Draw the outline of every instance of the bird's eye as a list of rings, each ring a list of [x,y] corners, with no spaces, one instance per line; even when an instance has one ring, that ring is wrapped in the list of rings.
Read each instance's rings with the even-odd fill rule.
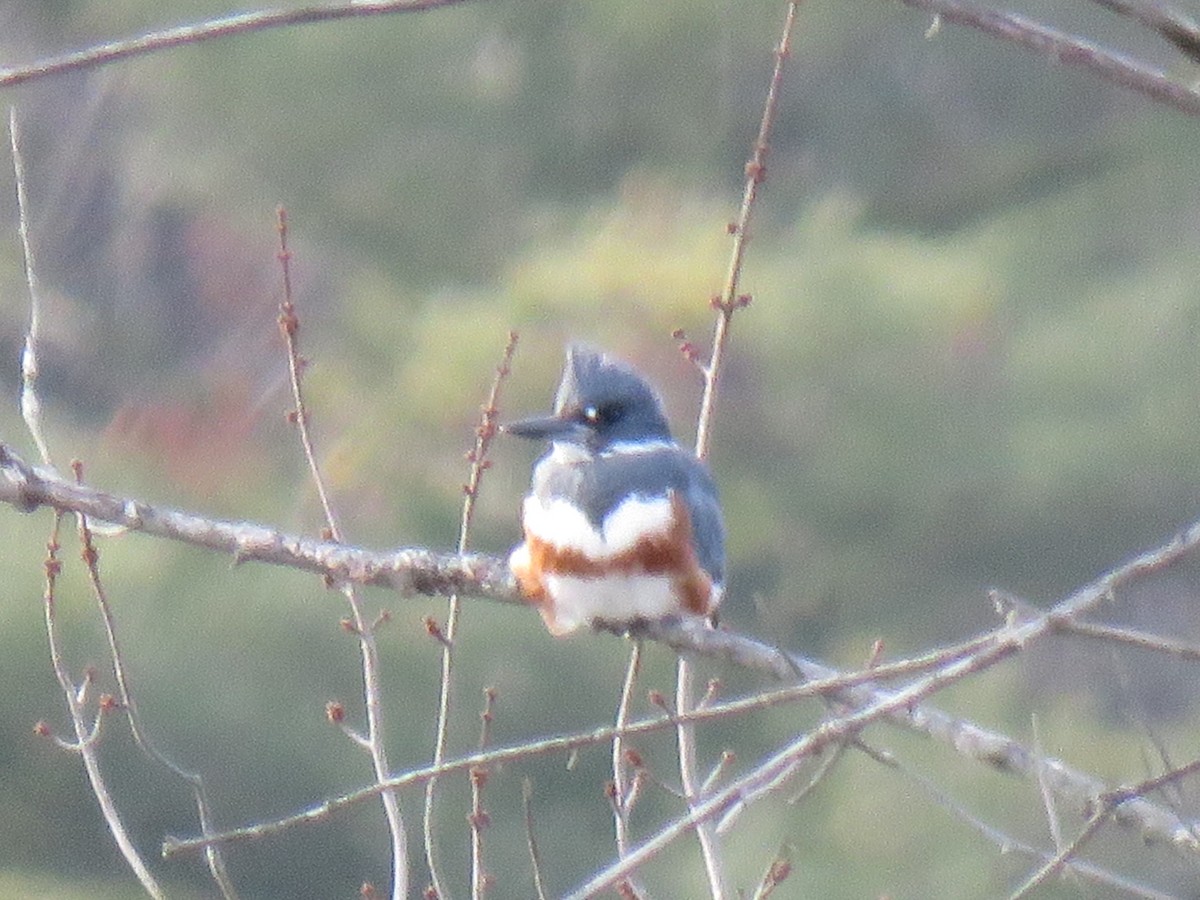
[[[581,411],[582,418],[588,425],[611,425],[621,418],[624,411],[619,403],[606,403],[598,406],[592,405],[584,407]]]

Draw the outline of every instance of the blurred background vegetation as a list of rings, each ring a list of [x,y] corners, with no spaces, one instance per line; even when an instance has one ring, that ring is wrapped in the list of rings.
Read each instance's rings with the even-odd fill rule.
[[[187,48],[7,91],[24,125],[34,240],[47,297],[41,385],[57,459],[82,458],[90,481],[118,493],[312,533],[321,520],[286,414],[285,361],[276,327],[275,205],[289,210],[312,413],[346,533],[358,544],[453,546],[472,427],[510,327],[522,335],[503,410],[513,416],[548,407],[566,339],[588,339],[638,363],[662,386],[681,440],[691,441],[700,379],[673,347],[672,328],[706,343],[747,153],[759,116],[784,5],[763,0],[514,0],[251,35]],[[844,666],[860,665],[878,637],[892,657],[960,638],[995,621],[984,591],[998,585],[1044,605],[1199,514],[1200,252],[1198,123],[1078,73],[951,26],[927,40],[928,20],[896,4],[815,1],[803,8],[744,281],[755,303],[736,319],[711,456],[728,514],[731,561],[728,623]],[[358,698],[357,648],[338,625],[344,607],[316,581],[135,536],[104,542],[102,560],[145,716],[163,745],[208,778],[225,826],[285,813],[369,780],[367,761],[323,718],[325,700]],[[30,733],[39,718],[67,730],[45,648],[39,575],[49,518],[0,510],[0,896],[138,897],[106,836],[76,761]],[[779,897],[994,897],[1026,871],[913,787],[863,759],[851,759],[801,807],[766,801],[729,838],[736,880],[750,886],[784,844],[796,866]],[[1197,745],[1196,673],[1179,664],[1064,643],[1029,655],[939,699],[942,705],[1029,742],[1034,711],[1046,750],[1114,781],[1144,776],[1142,721],[1181,759]],[[474,747],[482,687],[498,687],[497,743],[597,724],[612,717],[627,649],[611,637],[548,638],[535,614],[472,603],[462,625],[453,751]],[[490,784],[488,850],[500,898],[530,896],[519,804],[521,777],[530,776],[550,889],[562,892],[612,857],[606,750],[593,750],[569,771],[561,759],[505,768]],[[230,869],[248,897],[351,897],[362,880],[387,881],[382,819],[374,807],[233,852]],[[0,47],[5,65],[229,11],[222,0],[0,1]],[[384,640],[393,765],[418,766],[431,752],[439,650],[419,623],[441,603],[368,597],[396,614]],[[993,824],[1047,846],[1037,787],[1002,778],[904,735],[874,733]],[[103,749],[120,805],[151,858],[162,835],[195,832],[186,791],[149,766],[113,727]],[[28,314],[11,191],[0,191],[0,343],[3,438],[33,457],[17,412],[17,353]],[[1186,567],[1116,598],[1112,618],[1195,640],[1200,569]],[[517,540],[516,512],[534,450],[500,441],[482,496],[472,545],[499,554]],[[1195,80],[1198,69],[1099,8],[1046,0],[1025,7]],[[819,714],[786,709],[703,732],[707,754],[732,745],[746,764]],[[1097,856],[1170,892],[1195,891],[1196,869],[1119,834]],[[60,605],[75,671],[104,659],[83,576],[69,565]],[[682,841],[647,876],[660,897],[699,896],[702,873],[693,842]],[[465,887],[465,786],[447,784],[440,820],[449,883]],[[161,867],[182,897],[210,892],[197,863]],[[653,648],[645,686],[671,690],[671,659]],[[417,849],[417,795],[406,795],[416,883],[425,884]],[[644,801],[643,831],[671,806],[661,793]],[[666,737],[638,745],[658,758],[672,781]],[[731,693],[759,683],[716,668]]]

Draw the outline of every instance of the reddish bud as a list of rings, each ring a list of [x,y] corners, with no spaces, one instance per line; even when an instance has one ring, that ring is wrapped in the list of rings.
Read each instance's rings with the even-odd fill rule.
[[[333,724],[341,724],[345,719],[345,706],[339,701],[330,701],[326,703],[325,710],[326,717],[329,722]]]
[[[431,616],[425,616],[422,621],[426,631],[429,636],[440,643],[444,646],[449,647],[450,643],[448,639],[445,635],[439,623]]]
[[[627,763],[637,768],[644,768],[644,761],[638,750],[631,748],[627,748],[624,753],[624,757]]]
[[[766,880],[767,884],[774,886],[779,884],[786,880],[791,874],[792,865],[789,860],[781,859],[777,859],[772,863]]]
[[[111,712],[119,708],[119,704],[113,695],[106,693],[102,693],[98,699],[98,705],[100,710],[104,712]]]
[[[39,737],[45,738],[49,738],[52,733],[49,724],[44,720],[39,720],[33,727],[33,734]]]
[[[292,337],[299,331],[299,321],[293,306],[289,301],[285,301],[281,306],[281,311],[277,321],[282,332],[288,337]],[[280,259],[286,259],[281,254]]]

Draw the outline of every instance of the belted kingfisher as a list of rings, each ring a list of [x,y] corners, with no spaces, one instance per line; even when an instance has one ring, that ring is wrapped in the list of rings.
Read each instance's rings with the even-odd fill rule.
[[[618,623],[658,619],[674,614],[692,614],[713,619],[724,590],[724,528],[714,480],[703,463],[673,441],[658,394],[631,366],[582,345],[571,345],[556,397],[553,415],[526,419],[501,426],[509,434],[552,441],[551,450],[534,465],[531,490],[522,507],[523,542],[513,549],[508,562],[524,597],[537,606],[550,632],[561,636],[597,619]]]

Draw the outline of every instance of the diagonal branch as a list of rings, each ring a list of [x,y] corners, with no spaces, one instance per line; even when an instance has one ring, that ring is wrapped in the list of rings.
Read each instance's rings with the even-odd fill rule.
[[[1096,4],[1107,8],[1118,14],[1129,18],[1154,31],[1195,62],[1200,62],[1200,27],[1193,20],[1173,9],[1153,0],[1093,0]]]
[[[1012,42],[1048,57],[1054,62],[1082,68],[1100,77],[1193,116],[1200,116],[1200,91],[1175,81],[1165,72],[1125,55],[1114,52],[1084,38],[1062,32],[1015,13],[998,11],[961,0],[900,0],[906,5],[935,15],[944,21],[977,29],[993,37]]]
[[[924,702],[937,691],[1016,654],[1032,642],[1056,632],[1064,620],[1086,614],[1122,585],[1169,567],[1200,547],[1200,522],[1193,523],[1165,544],[1138,555],[1074,592],[1043,614],[1007,625],[973,649],[956,651],[947,663],[905,687],[893,690],[877,687],[880,672],[842,680],[835,669],[737,633],[711,629],[703,623],[675,620],[641,623],[633,627],[598,624],[600,628],[653,640],[680,652],[707,657],[786,680],[835,680],[828,695],[853,710],[817,732],[822,746],[881,719],[932,738],[960,754],[1031,782],[1040,776],[1054,796],[1079,808],[1095,803],[1108,789],[1102,781],[1056,760],[1041,760],[1019,741],[948,714]],[[28,511],[43,506],[84,514],[116,524],[247,558],[396,589],[404,595],[457,593],[500,602],[520,603],[512,577],[504,561],[482,554],[457,555],[415,548],[379,553],[290,536],[254,524],[220,522],[173,510],[163,510],[70,483],[42,469],[32,468],[0,443],[0,501]],[[1123,801],[1113,812],[1115,821],[1136,828],[1144,839],[1200,853],[1200,836],[1171,812],[1138,796]],[[697,808],[692,823],[724,813],[752,785],[740,783],[737,794]],[[787,775],[797,755],[780,758],[770,770],[771,777]],[[411,781],[390,779],[364,791],[364,797]],[[756,790],[772,781],[764,777],[753,785]]]
[[[352,0],[345,3],[311,6],[294,9],[274,9],[235,14],[198,23],[178,26],[127,39],[117,40],[21,66],[0,68],[0,89],[42,78],[95,67],[180,46],[274,28],[310,24],[341,19],[399,13],[420,12],[460,4],[463,0]]]
[[[107,493],[85,485],[76,485],[41,467],[31,466],[0,442],[0,501],[28,513],[42,506],[74,512],[127,529],[170,539],[230,555],[234,562],[258,561],[329,576],[335,583],[348,580],[365,585],[394,588],[403,595],[441,596],[456,592],[500,602],[521,603],[515,583],[505,561],[483,554],[459,554],[412,548],[375,552],[283,532],[252,523],[222,521]]]

